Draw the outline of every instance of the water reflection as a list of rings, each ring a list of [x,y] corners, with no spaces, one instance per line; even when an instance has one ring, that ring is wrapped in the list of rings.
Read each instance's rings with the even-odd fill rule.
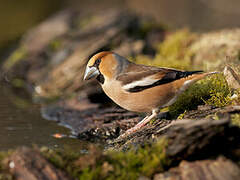
[[[61,147],[65,146],[69,146],[73,148],[83,148],[84,144],[77,139],[72,138],[68,137],[71,136],[70,130],[64,127],[58,126],[55,122],[51,122],[43,119],[42,120],[39,109],[39,105],[35,105],[28,101],[20,100],[14,95],[12,93],[9,88],[2,84],[0,87],[0,150],[4,150],[15,147],[24,145],[27,146],[37,145],[40,146],[47,146],[51,148]],[[53,136],[55,134],[63,134],[66,136],[59,139]],[[14,98],[18,101],[17,106],[14,102]],[[23,106],[19,102],[24,101]]]

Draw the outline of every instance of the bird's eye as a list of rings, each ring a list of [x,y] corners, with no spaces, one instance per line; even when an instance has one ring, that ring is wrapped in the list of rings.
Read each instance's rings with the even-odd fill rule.
[[[95,66],[99,66],[99,65],[101,61],[101,59],[97,59],[95,62]]]

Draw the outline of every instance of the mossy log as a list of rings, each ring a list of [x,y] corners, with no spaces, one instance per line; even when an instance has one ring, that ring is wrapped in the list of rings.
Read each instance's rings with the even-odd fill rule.
[[[240,168],[234,163],[230,160],[223,157],[220,157],[215,160],[206,160],[190,162],[186,161],[182,161],[178,167],[170,169],[169,171],[160,174],[156,174],[153,179],[156,180],[238,180],[240,176]]]
[[[142,145],[156,141],[160,138],[165,137],[168,139],[168,147],[166,153],[169,157],[173,157],[177,161],[184,159],[196,159],[210,157],[220,153],[227,154],[233,149],[239,147],[238,139],[240,134],[240,129],[236,126],[231,125],[230,117],[231,117],[229,113],[234,113],[239,112],[239,107],[238,110],[233,108],[229,108],[227,112],[223,110],[223,114],[219,116],[219,120],[215,120],[210,116],[204,119],[183,119],[175,121],[162,128],[160,125],[161,121],[157,122],[153,125],[147,127],[141,131],[135,133],[134,135],[121,139],[114,140],[110,145],[110,147],[114,147],[116,149],[120,149],[124,150],[128,149],[132,146],[136,146]]]

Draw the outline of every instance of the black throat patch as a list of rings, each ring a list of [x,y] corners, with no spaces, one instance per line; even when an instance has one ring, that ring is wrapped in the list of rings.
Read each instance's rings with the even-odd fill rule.
[[[96,79],[99,81],[97,82],[101,82],[99,83],[104,84],[104,82],[105,80],[103,75],[101,74],[99,74]]]

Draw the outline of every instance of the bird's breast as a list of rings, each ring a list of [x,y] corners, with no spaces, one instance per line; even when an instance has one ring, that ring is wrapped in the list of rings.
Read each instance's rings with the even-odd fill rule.
[[[144,91],[133,93],[135,92],[128,92],[123,89],[120,82],[118,81],[105,81],[105,82],[102,86],[103,89],[106,94],[107,95],[117,104],[125,109],[130,110],[128,111],[143,112],[151,112],[152,110],[162,106],[167,103],[173,98],[175,94],[171,85],[172,84],[161,85],[163,86],[158,86],[148,89],[142,90]]]

